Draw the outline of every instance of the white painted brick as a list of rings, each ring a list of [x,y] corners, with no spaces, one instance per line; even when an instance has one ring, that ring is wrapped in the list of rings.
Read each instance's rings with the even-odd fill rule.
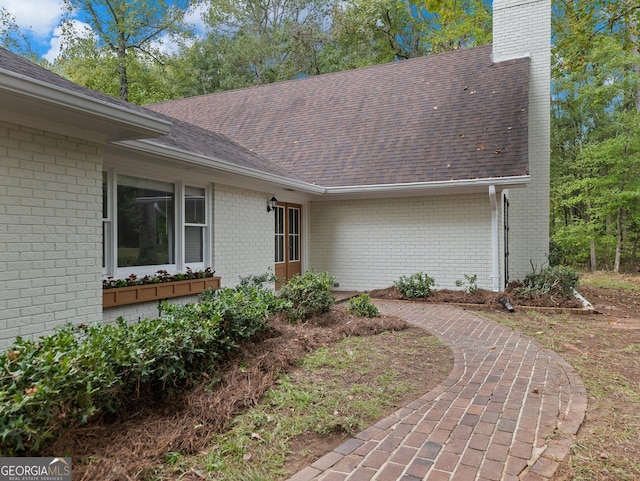
[[[529,54],[531,59],[529,94],[529,157],[531,184],[527,189],[513,189],[509,192],[510,208],[510,232],[509,243],[511,280],[522,279],[531,269],[531,262],[538,268],[547,262],[549,235],[549,182],[550,144],[550,34],[551,0],[494,0],[493,5],[494,18],[493,25],[493,47],[494,61],[520,57]]]
[[[87,213],[101,205],[101,146],[0,121],[0,186],[0,214],[0,242],[4,251],[1,255],[3,274],[0,283],[0,297],[6,308],[0,310],[0,326],[6,326],[0,332],[0,346],[8,345],[16,335],[35,337],[50,333],[53,326],[65,322],[87,322],[89,313],[92,320],[99,319],[102,298],[98,294],[101,284],[101,250],[96,244],[87,242],[87,238],[101,239],[101,222],[96,212]],[[92,295],[74,304],[78,291],[85,291],[93,284],[96,289],[89,289]],[[86,267],[77,267],[78,255],[87,256],[93,261]],[[63,261],[65,265],[56,264]]]
[[[455,288],[455,280],[463,280],[465,274],[478,276],[478,286],[490,289],[492,285],[490,214],[489,193],[465,196],[434,196],[415,198],[364,200],[313,203],[310,207],[310,248],[309,267],[317,271],[326,271],[337,278],[341,290],[363,290],[390,286],[401,276],[423,271],[434,277],[440,288]]]
[[[274,220],[273,213],[266,212],[266,203],[270,195],[265,193],[216,184],[214,191],[214,207],[213,222],[215,236],[213,262],[216,275],[220,275],[223,286],[235,286],[242,277],[261,274],[274,266]],[[242,222],[237,221],[242,218]]]

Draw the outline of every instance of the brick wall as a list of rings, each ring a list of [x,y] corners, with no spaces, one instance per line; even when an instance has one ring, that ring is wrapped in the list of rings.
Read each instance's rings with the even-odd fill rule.
[[[147,318],[154,319],[160,315],[159,306],[159,301],[152,301],[120,306],[104,309],[102,317],[103,322],[112,322],[121,317],[130,322],[135,322]],[[184,305],[198,301],[198,296],[193,296],[186,296],[177,298],[173,298],[168,300],[171,304],[178,305]]]
[[[549,235],[550,96],[550,34],[551,0],[493,0],[493,46],[494,62],[531,55],[531,65],[529,95],[529,160],[531,183],[527,189],[513,189],[509,192],[510,206],[510,280],[523,279],[525,275],[531,271],[531,262],[538,268],[547,262]]]
[[[310,209],[310,241],[309,266],[317,271],[327,271],[338,279],[341,290],[359,290],[388,287],[401,276],[423,271],[434,277],[440,288],[455,288],[455,280],[464,280],[464,274],[478,275],[478,287],[492,289],[491,214],[488,194],[424,197],[312,203]]]
[[[0,121],[0,346],[7,346],[18,335],[25,337],[36,337],[51,332],[55,326],[69,322],[91,322],[101,319],[101,257],[102,253],[101,218],[102,191],[101,182],[102,150],[99,145]]]
[[[266,202],[271,196],[267,194],[250,190],[216,184],[214,190],[214,198],[213,263],[216,275],[221,276],[221,285],[231,287],[237,284],[240,278],[250,275],[258,275],[264,273],[269,268],[273,269],[274,263],[274,214],[266,212]]]

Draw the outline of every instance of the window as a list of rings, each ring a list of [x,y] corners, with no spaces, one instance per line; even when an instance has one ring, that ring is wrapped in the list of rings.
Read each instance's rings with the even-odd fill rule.
[[[109,252],[107,248],[107,243],[111,235],[111,225],[110,206],[108,201],[110,197],[109,194],[109,174],[106,172],[102,172],[103,205],[103,244],[102,261],[103,273],[106,273],[107,265],[109,265],[110,261],[108,256]]]
[[[208,191],[205,187],[185,186],[180,182],[171,182],[120,174],[110,171],[103,173],[103,274],[118,277],[126,277],[132,273],[141,275],[152,274],[161,269],[165,269],[171,272],[183,272],[187,268],[200,269],[210,265],[208,213],[210,207],[207,201]]]
[[[199,263],[204,262],[204,252],[206,225],[205,204],[205,188],[185,187],[185,262],[190,263],[196,262]]]
[[[285,249],[284,218],[284,207],[280,206],[276,206],[275,213],[275,263],[281,263],[285,261],[284,254]]]
[[[117,182],[117,222],[118,228],[117,267],[141,266],[175,264],[175,223],[174,184],[120,175]]]
[[[300,261],[300,209],[289,207],[288,210],[288,223],[289,261]]]

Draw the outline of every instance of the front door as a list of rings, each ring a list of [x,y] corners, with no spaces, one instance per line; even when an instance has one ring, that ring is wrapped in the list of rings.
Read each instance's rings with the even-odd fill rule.
[[[274,274],[279,280],[278,285],[282,284],[296,275],[301,273],[301,206],[297,204],[278,203],[275,210],[275,261]]]

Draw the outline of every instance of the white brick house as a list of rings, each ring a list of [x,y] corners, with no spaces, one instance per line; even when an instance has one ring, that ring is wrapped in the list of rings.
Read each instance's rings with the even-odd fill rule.
[[[483,47],[345,72],[139,108],[78,86],[0,49],[0,345],[6,345],[16,336],[38,336],[65,322],[84,323],[123,316],[133,319],[157,314],[157,301],[102,309],[102,278],[146,275],[163,268],[173,273],[212,266],[224,285],[234,285],[241,276],[264,273],[270,267],[282,278],[310,269],[330,272],[344,291],[387,287],[400,276],[424,270],[442,287],[451,287],[466,274],[478,276],[478,287],[498,290],[546,261],[548,242],[549,153],[549,84],[550,0],[494,0],[494,47]],[[266,205],[273,196],[279,201],[274,210]]]

